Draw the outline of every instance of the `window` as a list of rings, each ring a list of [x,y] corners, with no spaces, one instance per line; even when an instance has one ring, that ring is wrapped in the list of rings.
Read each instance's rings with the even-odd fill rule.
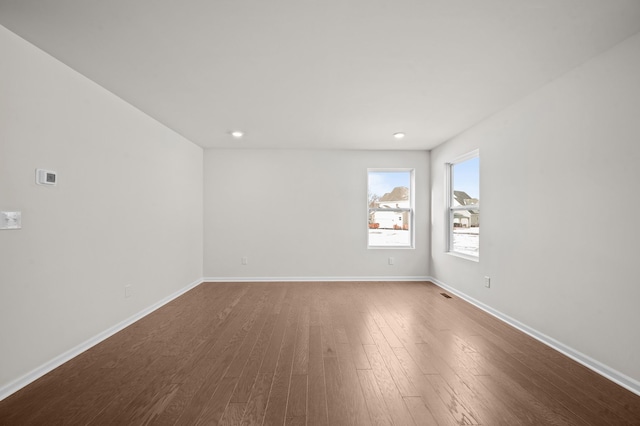
[[[479,181],[479,151],[474,151],[447,165],[448,185],[448,252],[475,260],[479,259],[480,202]]]
[[[368,169],[368,248],[413,248],[413,191],[414,169]]]

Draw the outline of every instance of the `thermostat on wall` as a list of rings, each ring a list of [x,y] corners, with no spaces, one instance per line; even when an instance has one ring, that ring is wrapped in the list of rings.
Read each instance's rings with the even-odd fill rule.
[[[41,169],[36,169],[36,183],[40,185],[57,185],[57,172]]]

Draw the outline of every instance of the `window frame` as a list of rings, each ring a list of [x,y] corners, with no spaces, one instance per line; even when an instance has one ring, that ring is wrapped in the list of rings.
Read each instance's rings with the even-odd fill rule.
[[[478,255],[476,256],[454,250],[453,243],[454,217],[455,211],[469,210],[469,206],[462,205],[458,206],[454,205],[454,166],[477,157],[480,164],[480,152],[478,148],[472,151],[458,157],[449,162],[445,163],[445,191],[446,218],[445,222],[447,227],[446,234],[446,253],[454,256],[477,262],[479,262],[480,256],[480,251],[478,246]],[[474,206],[474,210],[478,210],[478,215],[480,215],[480,201]],[[480,167],[478,170],[478,185],[480,185]]]
[[[415,168],[367,168],[367,198],[366,202],[367,210],[367,249],[415,249]],[[410,208],[372,208],[369,204],[369,174],[377,172],[397,172],[401,173],[405,172],[409,172],[409,182],[410,186],[409,190]],[[408,213],[409,231],[409,245],[372,245],[370,242],[370,237],[369,218],[372,212],[376,211]]]

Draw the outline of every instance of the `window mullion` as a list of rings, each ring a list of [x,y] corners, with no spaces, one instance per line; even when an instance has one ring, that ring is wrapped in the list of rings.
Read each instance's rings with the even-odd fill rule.
[[[451,205],[450,210],[458,211],[459,210],[480,210],[480,204],[474,204],[472,205],[464,205],[452,206]]]
[[[369,208],[369,211],[374,212],[410,212],[413,210],[410,208]]]

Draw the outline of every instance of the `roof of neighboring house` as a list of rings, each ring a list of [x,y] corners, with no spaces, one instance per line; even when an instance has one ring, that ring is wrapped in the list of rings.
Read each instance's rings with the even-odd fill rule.
[[[386,193],[378,200],[381,202],[387,202],[404,201],[409,200],[409,188],[402,186],[400,187],[395,187],[390,193]]]
[[[459,203],[459,205],[467,205],[478,204],[480,200],[473,198],[465,192],[463,191],[455,191],[454,189],[454,197],[455,201]]]
[[[471,207],[475,207],[475,205],[479,204],[479,200],[471,197],[464,191],[454,191],[454,198],[457,203],[462,206],[468,205]],[[458,210],[454,213],[454,217],[460,218],[461,217],[469,217],[472,215],[480,213],[475,209],[471,209],[467,210]]]

